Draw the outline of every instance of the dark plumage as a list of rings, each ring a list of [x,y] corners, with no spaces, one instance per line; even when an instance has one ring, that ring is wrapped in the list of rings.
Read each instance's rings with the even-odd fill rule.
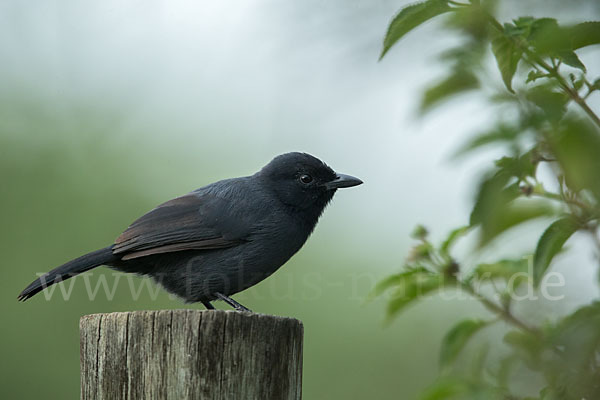
[[[228,296],[254,285],[273,273],[301,248],[314,228],[318,219],[338,188],[354,186],[362,183],[359,179],[336,173],[319,159],[304,153],[289,153],[278,156],[255,175],[216,182],[160,205],[134,222],[109,246],[73,260],[49,272],[30,284],[19,296],[19,300],[26,300],[50,285],[101,265],[107,265],[117,270],[150,276],[168,291],[181,297],[187,302],[201,302],[208,308],[213,308],[209,301],[221,299],[238,309],[247,310]]]

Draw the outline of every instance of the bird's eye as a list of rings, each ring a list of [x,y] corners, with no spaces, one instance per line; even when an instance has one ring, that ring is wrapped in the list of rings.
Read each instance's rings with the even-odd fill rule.
[[[308,184],[312,182],[313,180],[313,179],[310,175],[304,174],[299,177],[300,181],[304,184]]]

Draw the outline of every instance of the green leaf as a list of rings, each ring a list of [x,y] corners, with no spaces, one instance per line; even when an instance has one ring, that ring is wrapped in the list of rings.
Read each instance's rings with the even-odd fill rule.
[[[552,18],[541,18],[535,20],[531,25],[529,34],[526,39],[532,44],[536,51],[541,54],[554,54],[558,51],[563,50],[569,50],[570,48],[568,41],[564,34],[562,33],[557,21]]]
[[[505,142],[509,143],[515,140],[521,132],[517,127],[504,124],[500,124],[489,131],[480,134],[469,141],[457,150],[453,157],[458,157],[484,146],[491,144],[495,144],[499,142]]]
[[[428,273],[428,270],[422,267],[418,267],[409,269],[400,273],[395,274],[391,275],[378,283],[368,296],[369,301],[370,300],[381,295],[386,291],[391,288],[395,286],[401,285],[405,279],[409,276],[418,273]]]
[[[469,73],[481,69],[483,60],[486,54],[487,46],[475,40],[470,40],[460,44],[459,46],[448,49],[440,54],[439,59],[442,62],[453,66],[453,70],[467,70]],[[451,15],[456,16],[456,11]]]
[[[420,400],[504,400],[508,398],[508,393],[504,393],[483,380],[470,379],[459,377],[449,377],[449,376],[437,380],[426,389],[419,397]]]
[[[586,68],[574,51],[583,47],[595,44],[600,44],[600,22],[587,22],[568,27],[560,27],[555,19],[543,18],[535,21],[531,26],[531,30],[528,39],[535,49],[539,54],[557,57],[565,64],[580,69],[585,72]]]
[[[561,388],[559,388],[548,386],[540,390],[540,395],[539,399],[532,399],[535,400],[564,400],[565,398],[564,390]],[[554,385],[556,385],[556,382],[550,382]]]
[[[530,169],[521,165],[527,157],[525,155],[518,158],[513,158],[512,160],[504,159],[499,163],[500,168],[495,175],[483,181],[480,186],[476,201],[470,217],[470,226],[480,225],[481,231],[479,246],[484,246],[501,233],[517,225],[535,218],[555,215],[556,211],[550,201],[535,199],[522,199],[515,201],[521,194],[518,182],[507,186],[508,182],[516,175],[526,175]]]
[[[528,262],[526,258],[521,258],[519,259],[503,259],[493,263],[483,263],[478,265],[473,271],[473,277],[480,281],[489,281],[497,279],[501,279],[507,282],[513,281],[513,289],[517,288],[519,285],[528,281]]]
[[[530,16],[522,16],[512,20],[515,26],[522,29],[524,28],[529,29],[529,28],[536,20],[534,17]]]
[[[581,23],[570,27],[564,28],[570,41],[570,48],[574,50],[591,45],[600,44],[600,21],[592,21]]]
[[[428,0],[414,4],[409,5],[401,9],[399,13],[394,17],[389,26],[384,39],[383,48],[379,59],[382,59],[389,49],[406,34],[428,20],[451,10],[446,0]]]
[[[600,165],[600,130],[586,120],[572,118],[562,121],[560,128],[555,131],[548,130],[544,132],[554,154],[562,169],[569,187],[574,191],[589,190],[595,197],[600,202],[600,181],[599,177]]]
[[[574,233],[580,228],[580,224],[571,217],[565,217],[553,222],[542,235],[539,240],[535,252],[533,270],[534,285],[538,286],[540,282],[555,255],[561,250],[564,244],[570,237]]]
[[[489,343],[486,342],[478,346],[473,353],[470,361],[468,370],[469,375],[475,379],[480,380],[484,380],[488,371],[487,365],[488,361],[493,362],[489,360],[490,351],[491,347]]]
[[[578,57],[576,53],[573,51],[559,51],[557,54],[559,59],[562,60],[563,63],[572,67],[580,69],[584,72],[586,72],[586,68],[585,66]]]
[[[558,211],[551,202],[545,200],[531,199],[520,199],[509,203],[496,210],[489,210],[489,214],[482,224],[482,234],[480,240],[480,247],[488,243],[497,236],[509,229],[536,218],[555,216]]]
[[[560,51],[573,51],[591,45],[600,44],[600,22],[596,21],[580,23],[572,26],[564,27],[559,26],[555,19],[547,18],[541,18],[532,23],[530,33],[528,39],[534,46],[537,51],[544,54],[553,54]]]
[[[394,316],[401,311],[407,306],[413,302],[443,287],[444,283],[444,277],[439,274],[416,269],[414,273],[405,275],[399,280],[395,286],[395,290],[390,301],[389,300],[387,311],[388,315],[388,319]]]
[[[453,363],[473,335],[487,325],[487,321],[469,319],[460,322],[450,329],[443,338],[441,345],[439,361],[440,366],[443,370]]]
[[[509,23],[505,23],[503,27],[505,34],[511,37],[525,37],[529,33],[531,25],[533,21],[533,17],[521,17],[513,21],[513,24]]]
[[[518,365],[519,358],[513,354],[505,357],[500,360],[498,364],[498,369],[495,375],[498,383],[498,386],[505,389],[509,387],[511,380],[511,376],[514,369]]]
[[[540,370],[541,356],[544,349],[544,343],[539,338],[528,332],[520,331],[510,331],[504,335],[504,342],[510,346],[513,350],[515,355],[527,365],[531,370]]]
[[[518,64],[521,59],[522,53],[520,49],[515,45],[514,39],[504,34],[498,34],[492,41],[492,50],[496,59],[502,78],[507,89],[512,93],[514,93],[512,86],[512,79],[517,69]]]
[[[526,39],[531,36],[531,34],[535,29],[537,25],[544,22],[549,23],[556,22],[556,20],[549,18],[536,19],[536,18],[529,16],[521,17],[513,20],[513,24],[504,24],[504,32],[510,36],[517,38]]]
[[[600,387],[598,383],[598,371],[600,348],[600,302],[595,302],[590,305],[582,307],[558,323],[555,328],[548,332],[548,346],[554,349],[560,356],[550,360],[552,363],[546,365],[544,369],[552,374],[554,381],[561,382],[562,396],[556,398],[583,399],[600,399]]]
[[[440,252],[444,254],[448,255],[451,248],[457,240],[467,234],[470,230],[470,226],[464,226],[453,230],[449,233],[447,237],[442,243],[440,247]]]
[[[464,395],[470,392],[470,386],[468,383],[458,379],[449,377],[447,378],[438,380],[427,388],[419,398],[421,400],[437,400],[454,399],[458,395]]]
[[[452,74],[442,81],[428,88],[425,92],[421,102],[420,109],[422,113],[427,111],[442,101],[460,93],[478,88],[479,86],[479,81],[473,73],[467,70],[455,70]]]
[[[494,214],[496,209],[503,207],[509,202],[518,197],[520,193],[518,185],[514,184],[507,187],[510,176],[497,173],[486,179],[484,179],[480,185],[474,206],[470,216],[470,226],[472,226],[484,223],[489,216]]]
[[[525,83],[535,82],[538,79],[543,78],[548,76],[547,73],[535,70],[531,70],[528,74],[527,78]]]
[[[571,73],[570,75],[569,73],[569,77],[572,83],[574,88],[578,91],[582,88],[585,83],[585,77],[586,76],[582,75],[578,77]]]
[[[551,202],[545,200],[533,199],[518,199],[508,204],[508,205],[503,211],[503,215],[498,216],[503,219],[498,222],[493,233],[494,235],[488,239],[490,239],[499,234],[522,223],[538,218],[555,216],[558,211]]]
[[[537,106],[543,111],[545,118],[555,122],[560,120],[566,112],[569,99],[565,93],[561,92],[555,92],[551,88],[543,85],[533,87],[527,91],[526,98]]]
[[[568,365],[574,369],[583,367],[587,368],[589,361],[595,359],[600,349],[600,315],[600,302],[596,301],[589,305],[580,308],[570,315],[562,319],[549,334],[552,345],[557,346],[561,349],[565,358],[569,363]]]
[[[479,225],[481,228],[480,247],[485,245],[497,236],[510,228],[535,218],[556,215],[556,210],[550,201],[535,199],[522,199],[516,200],[522,193],[519,182],[529,176],[535,176],[537,164],[533,156],[537,149],[533,149],[521,155],[513,157],[504,157],[496,162],[498,169],[494,175],[484,180],[480,186],[474,207],[471,214],[470,221],[471,226]]]
[[[447,378],[438,380],[427,388],[419,398],[421,400],[439,400],[454,399],[458,395],[467,395],[470,391],[470,384],[456,378],[451,378]]]
[[[490,7],[492,2],[486,1],[487,4],[483,6],[459,7],[454,8],[453,13],[449,16],[445,22],[445,24],[448,28],[458,30],[465,34],[468,38],[481,43],[486,42],[489,31],[489,19],[488,15],[495,13]]]
[[[515,177],[521,180],[527,177],[534,177],[536,172],[537,164],[533,159],[533,154],[535,153],[535,148],[521,155],[513,157],[504,157],[494,162],[499,169],[498,174],[504,174],[510,177]]]

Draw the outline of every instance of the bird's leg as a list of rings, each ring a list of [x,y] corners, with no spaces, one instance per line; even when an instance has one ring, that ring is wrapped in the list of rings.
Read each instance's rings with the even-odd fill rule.
[[[209,310],[213,310],[216,308],[208,301],[202,301],[202,303],[208,311]]]
[[[219,299],[224,301],[231,306],[237,311],[253,312],[251,310],[229,297],[217,292],[215,294],[218,298]]]

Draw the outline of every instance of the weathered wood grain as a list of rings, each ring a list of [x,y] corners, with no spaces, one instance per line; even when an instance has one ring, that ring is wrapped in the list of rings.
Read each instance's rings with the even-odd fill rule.
[[[80,319],[81,357],[81,398],[85,400],[146,399],[203,399],[212,400],[259,399],[296,400],[301,398],[303,326],[301,322],[295,319],[250,313],[227,311],[168,310],[164,311],[145,311],[87,315]]]

